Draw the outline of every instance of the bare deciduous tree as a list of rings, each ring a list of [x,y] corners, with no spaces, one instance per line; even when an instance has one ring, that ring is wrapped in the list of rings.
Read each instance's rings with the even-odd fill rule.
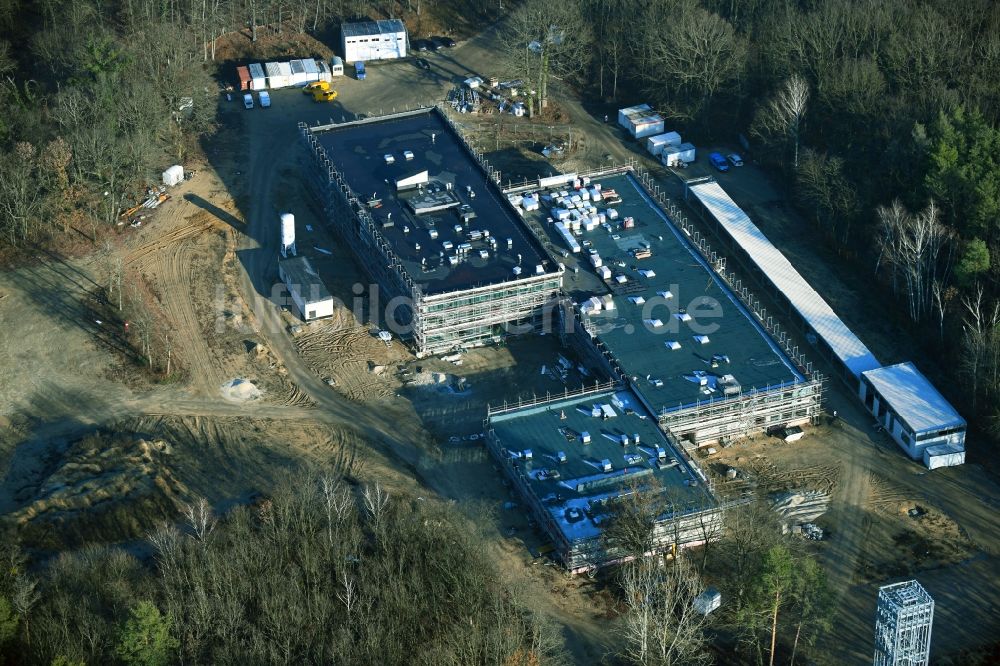
[[[200,542],[205,542],[214,530],[216,523],[213,511],[207,501],[202,497],[196,503],[184,506],[183,513],[189,527],[191,528],[194,538]]]
[[[686,555],[680,553],[671,565],[662,566],[659,559],[645,558],[628,563],[621,569],[621,585],[625,600],[625,637],[624,656],[630,663],[643,666],[683,666],[712,663],[711,656],[705,651],[706,641],[703,629],[706,619],[694,606],[694,600],[704,589],[703,583]]]
[[[796,170],[799,165],[799,153],[802,124],[809,100],[809,85],[805,78],[798,74],[793,74],[782,86],[768,102],[758,109],[751,127],[751,132],[766,142],[770,142],[776,137],[791,142],[793,150],[793,166]]]
[[[879,243],[880,250],[879,261],[885,260],[892,267],[894,289],[898,286],[895,278],[898,274],[903,280],[909,313],[912,320],[918,322],[928,315],[932,309],[934,283],[944,280],[950,269],[953,232],[941,223],[938,209],[933,201],[921,213],[910,214],[897,199],[890,207],[879,207],[880,232]]]
[[[742,76],[746,58],[746,45],[727,21],[703,8],[692,0],[682,0],[676,3],[651,3],[641,22],[641,32],[633,44],[638,73],[648,92],[657,103],[671,115],[686,120],[700,119],[712,100],[721,92],[733,86]]]

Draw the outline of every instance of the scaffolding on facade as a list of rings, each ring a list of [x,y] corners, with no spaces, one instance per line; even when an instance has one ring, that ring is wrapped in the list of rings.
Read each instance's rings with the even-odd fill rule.
[[[927,666],[929,659],[934,607],[934,601],[922,586],[915,580],[880,587],[876,614],[874,666]]]
[[[511,324],[517,326],[519,332],[535,331],[545,322],[546,306],[557,303],[562,284],[562,270],[529,275],[492,284],[428,295],[410,275],[390,244],[381,234],[366,205],[352,189],[330,159],[314,132],[335,128],[335,124],[310,127],[301,122],[298,128],[318,167],[313,183],[330,224],[350,246],[367,276],[379,285],[387,301],[398,297],[401,301],[394,311],[395,328],[402,337],[410,337],[418,355],[422,356],[493,343],[506,335]],[[448,116],[441,111],[441,115],[455,134],[460,144],[495,183],[501,175],[468,143]],[[431,112],[426,106],[388,116],[369,118],[353,122],[361,124]]]

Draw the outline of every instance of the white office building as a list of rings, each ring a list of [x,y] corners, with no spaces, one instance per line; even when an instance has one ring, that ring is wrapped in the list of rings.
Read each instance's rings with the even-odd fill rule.
[[[953,407],[912,363],[900,363],[895,365],[868,370],[862,373],[860,396],[869,411],[911,458],[922,459],[927,448],[947,446],[964,451],[966,422]]]
[[[352,62],[404,58],[407,53],[407,37],[405,25],[398,19],[393,19],[342,24],[342,47],[345,62]]]

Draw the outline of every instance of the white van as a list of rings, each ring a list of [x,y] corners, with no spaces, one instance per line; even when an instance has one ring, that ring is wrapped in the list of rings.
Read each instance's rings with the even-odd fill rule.
[[[269,94],[267,91],[259,91],[259,100],[261,108],[268,108],[271,106],[271,102]]]
[[[243,97],[243,102],[246,109],[250,109],[254,108],[253,98],[251,93],[245,93]]]

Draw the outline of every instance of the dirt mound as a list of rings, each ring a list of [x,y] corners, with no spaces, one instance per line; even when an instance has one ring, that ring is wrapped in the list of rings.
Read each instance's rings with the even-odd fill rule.
[[[241,403],[259,399],[262,395],[261,390],[253,383],[245,379],[239,378],[235,378],[223,384],[220,390],[224,399],[233,402]]]
[[[33,489],[25,489],[30,497],[26,503],[7,517],[21,529],[27,541],[41,546],[56,538],[61,546],[93,540],[113,533],[118,537],[139,537],[160,520],[176,515],[179,505],[189,497],[188,488],[175,477],[170,465],[171,447],[166,441],[124,437],[114,438],[93,435],[72,444],[50,464]]]

